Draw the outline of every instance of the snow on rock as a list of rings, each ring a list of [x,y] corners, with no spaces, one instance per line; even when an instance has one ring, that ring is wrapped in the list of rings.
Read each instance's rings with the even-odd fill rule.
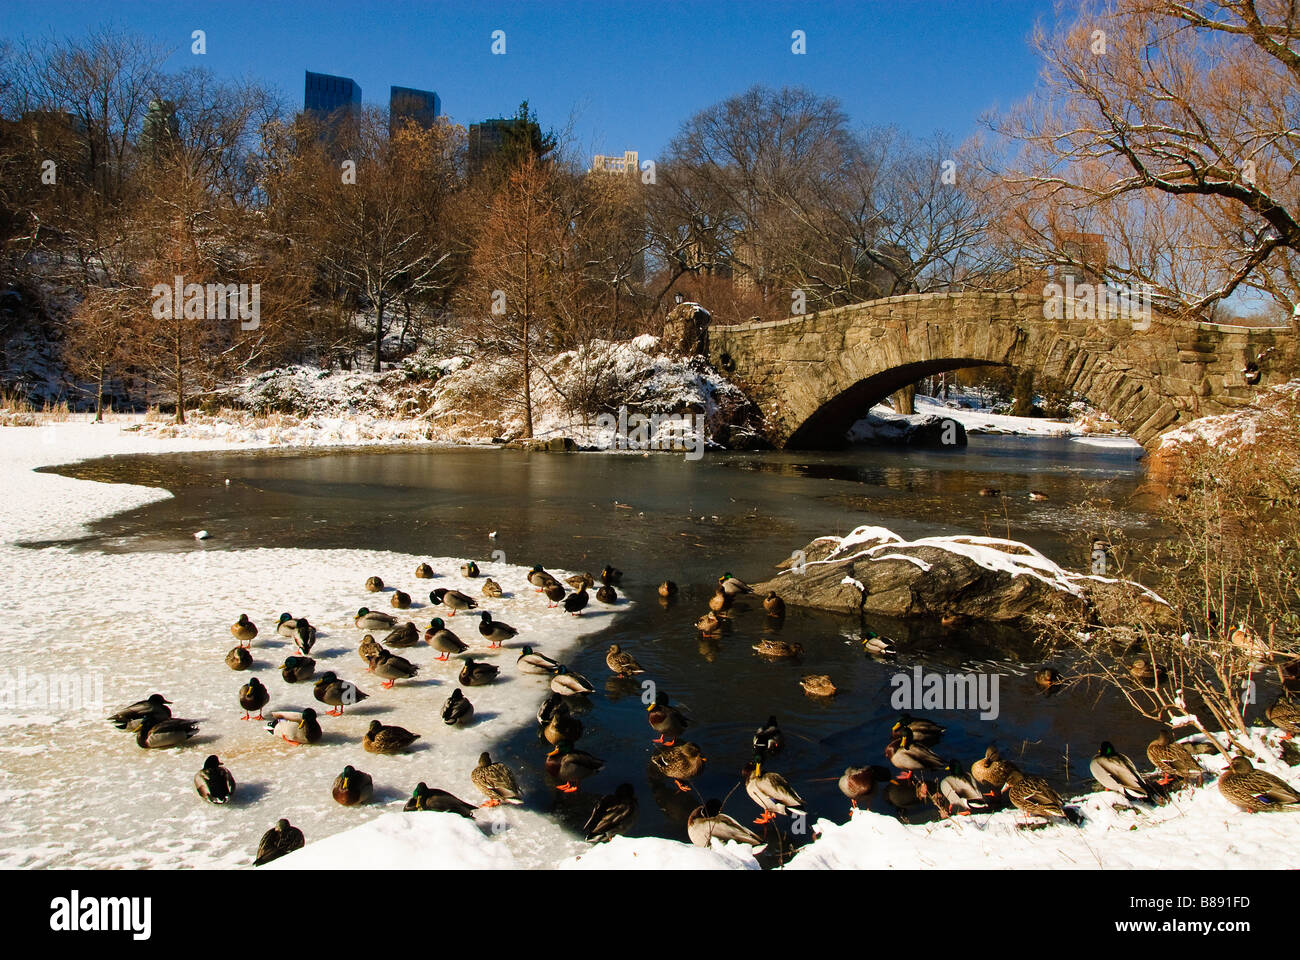
[[[307,845],[266,865],[263,869],[318,870],[361,869],[510,869],[520,866],[506,846],[493,840],[490,823],[475,823],[456,814],[425,811],[386,813],[364,824]]]
[[[577,870],[589,869],[604,870],[612,869],[719,870],[753,870],[760,869],[750,846],[733,841],[724,843],[714,838],[710,848],[706,849],[689,843],[661,838],[650,837],[632,838],[619,836],[606,843],[593,846],[590,851],[560,862],[558,868]]]

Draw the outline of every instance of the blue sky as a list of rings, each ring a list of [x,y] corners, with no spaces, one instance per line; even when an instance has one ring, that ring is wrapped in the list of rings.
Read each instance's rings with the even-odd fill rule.
[[[71,2],[67,0],[5,0],[0,5],[0,37],[76,36],[95,26],[109,24],[151,36],[176,48],[170,66],[202,65],[223,77],[252,77],[280,91],[292,106],[301,107],[304,69],[340,74],[359,82],[366,102],[386,103],[390,84],[437,90],[445,113],[462,124],[511,112],[526,97],[546,127],[571,127],[581,153],[639,150],[644,158],[656,157],[685,119],[706,106],[755,84],[800,85],[839,98],[856,124],[894,123],[921,135],[944,129],[959,139],[974,131],[980,112],[1021,99],[1032,88],[1039,68],[1025,40],[1036,19],[1053,17],[1051,0],[871,0],[795,3],[718,0],[490,3],[401,0],[394,2],[145,2]],[[207,55],[189,53],[193,29],[206,30]],[[807,34],[807,54],[791,53],[791,33],[798,28]],[[506,31],[506,55],[491,55],[491,33]]]

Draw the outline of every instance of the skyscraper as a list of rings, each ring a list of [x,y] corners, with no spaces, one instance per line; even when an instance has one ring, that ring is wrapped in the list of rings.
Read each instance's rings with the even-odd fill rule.
[[[361,88],[352,79],[306,71],[305,78],[304,110],[315,115],[322,120],[334,119],[341,115],[340,111],[352,111],[358,109],[361,103]]]
[[[441,104],[440,99],[435,92],[397,86],[391,86],[390,91],[389,111],[390,123],[390,132],[406,120],[410,120],[426,128],[432,127],[440,113]]]

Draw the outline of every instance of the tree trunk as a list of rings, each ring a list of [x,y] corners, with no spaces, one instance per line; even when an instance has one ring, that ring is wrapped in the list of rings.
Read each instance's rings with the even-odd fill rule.
[[[383,332],[384,302],[381,300],[377,302],[377,310],[374,351],[373,364],[373,372],[377,373],[381,371],[381,351]]]
[[[894,394],[892,400],[896,412],[901,415],[911,415],[915,413],[915,397],[916,389],[914,383],[905,387]]]
[[[1028,417],[1033,415],[1034,381],[1033,370],[1021,368],[1016,373],[1012,414],[1016,416]]]
[[[175,423],[181,425],[185,423],[184,389],[185,385],[181,353],[180,339],[178,335],[176,342],[174,357],[175,369],[175,400],[176,406]]]

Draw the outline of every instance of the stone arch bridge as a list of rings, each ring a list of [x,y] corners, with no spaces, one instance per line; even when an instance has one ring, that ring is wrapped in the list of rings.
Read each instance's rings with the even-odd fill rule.
[[[815,448],[841,445],[847,428],[875,404],[924,377],[968,367],[1007,365],[1033,370],[1036,376],[1050,377],[1112,416],[1143,445],[1184,421],[1246,405],[1260,389],[1297,375],[1300,337],[1291,327],[1249,327],[1174,320],[1154,313],[1145,323],[1112,315],[1102,319],[1048,319],[1047,301],[1039,295],[1002,293],[930,293],[890,297],[779,320],[709,328],[708,355],[763,411],[767,438],[779,448]]]

